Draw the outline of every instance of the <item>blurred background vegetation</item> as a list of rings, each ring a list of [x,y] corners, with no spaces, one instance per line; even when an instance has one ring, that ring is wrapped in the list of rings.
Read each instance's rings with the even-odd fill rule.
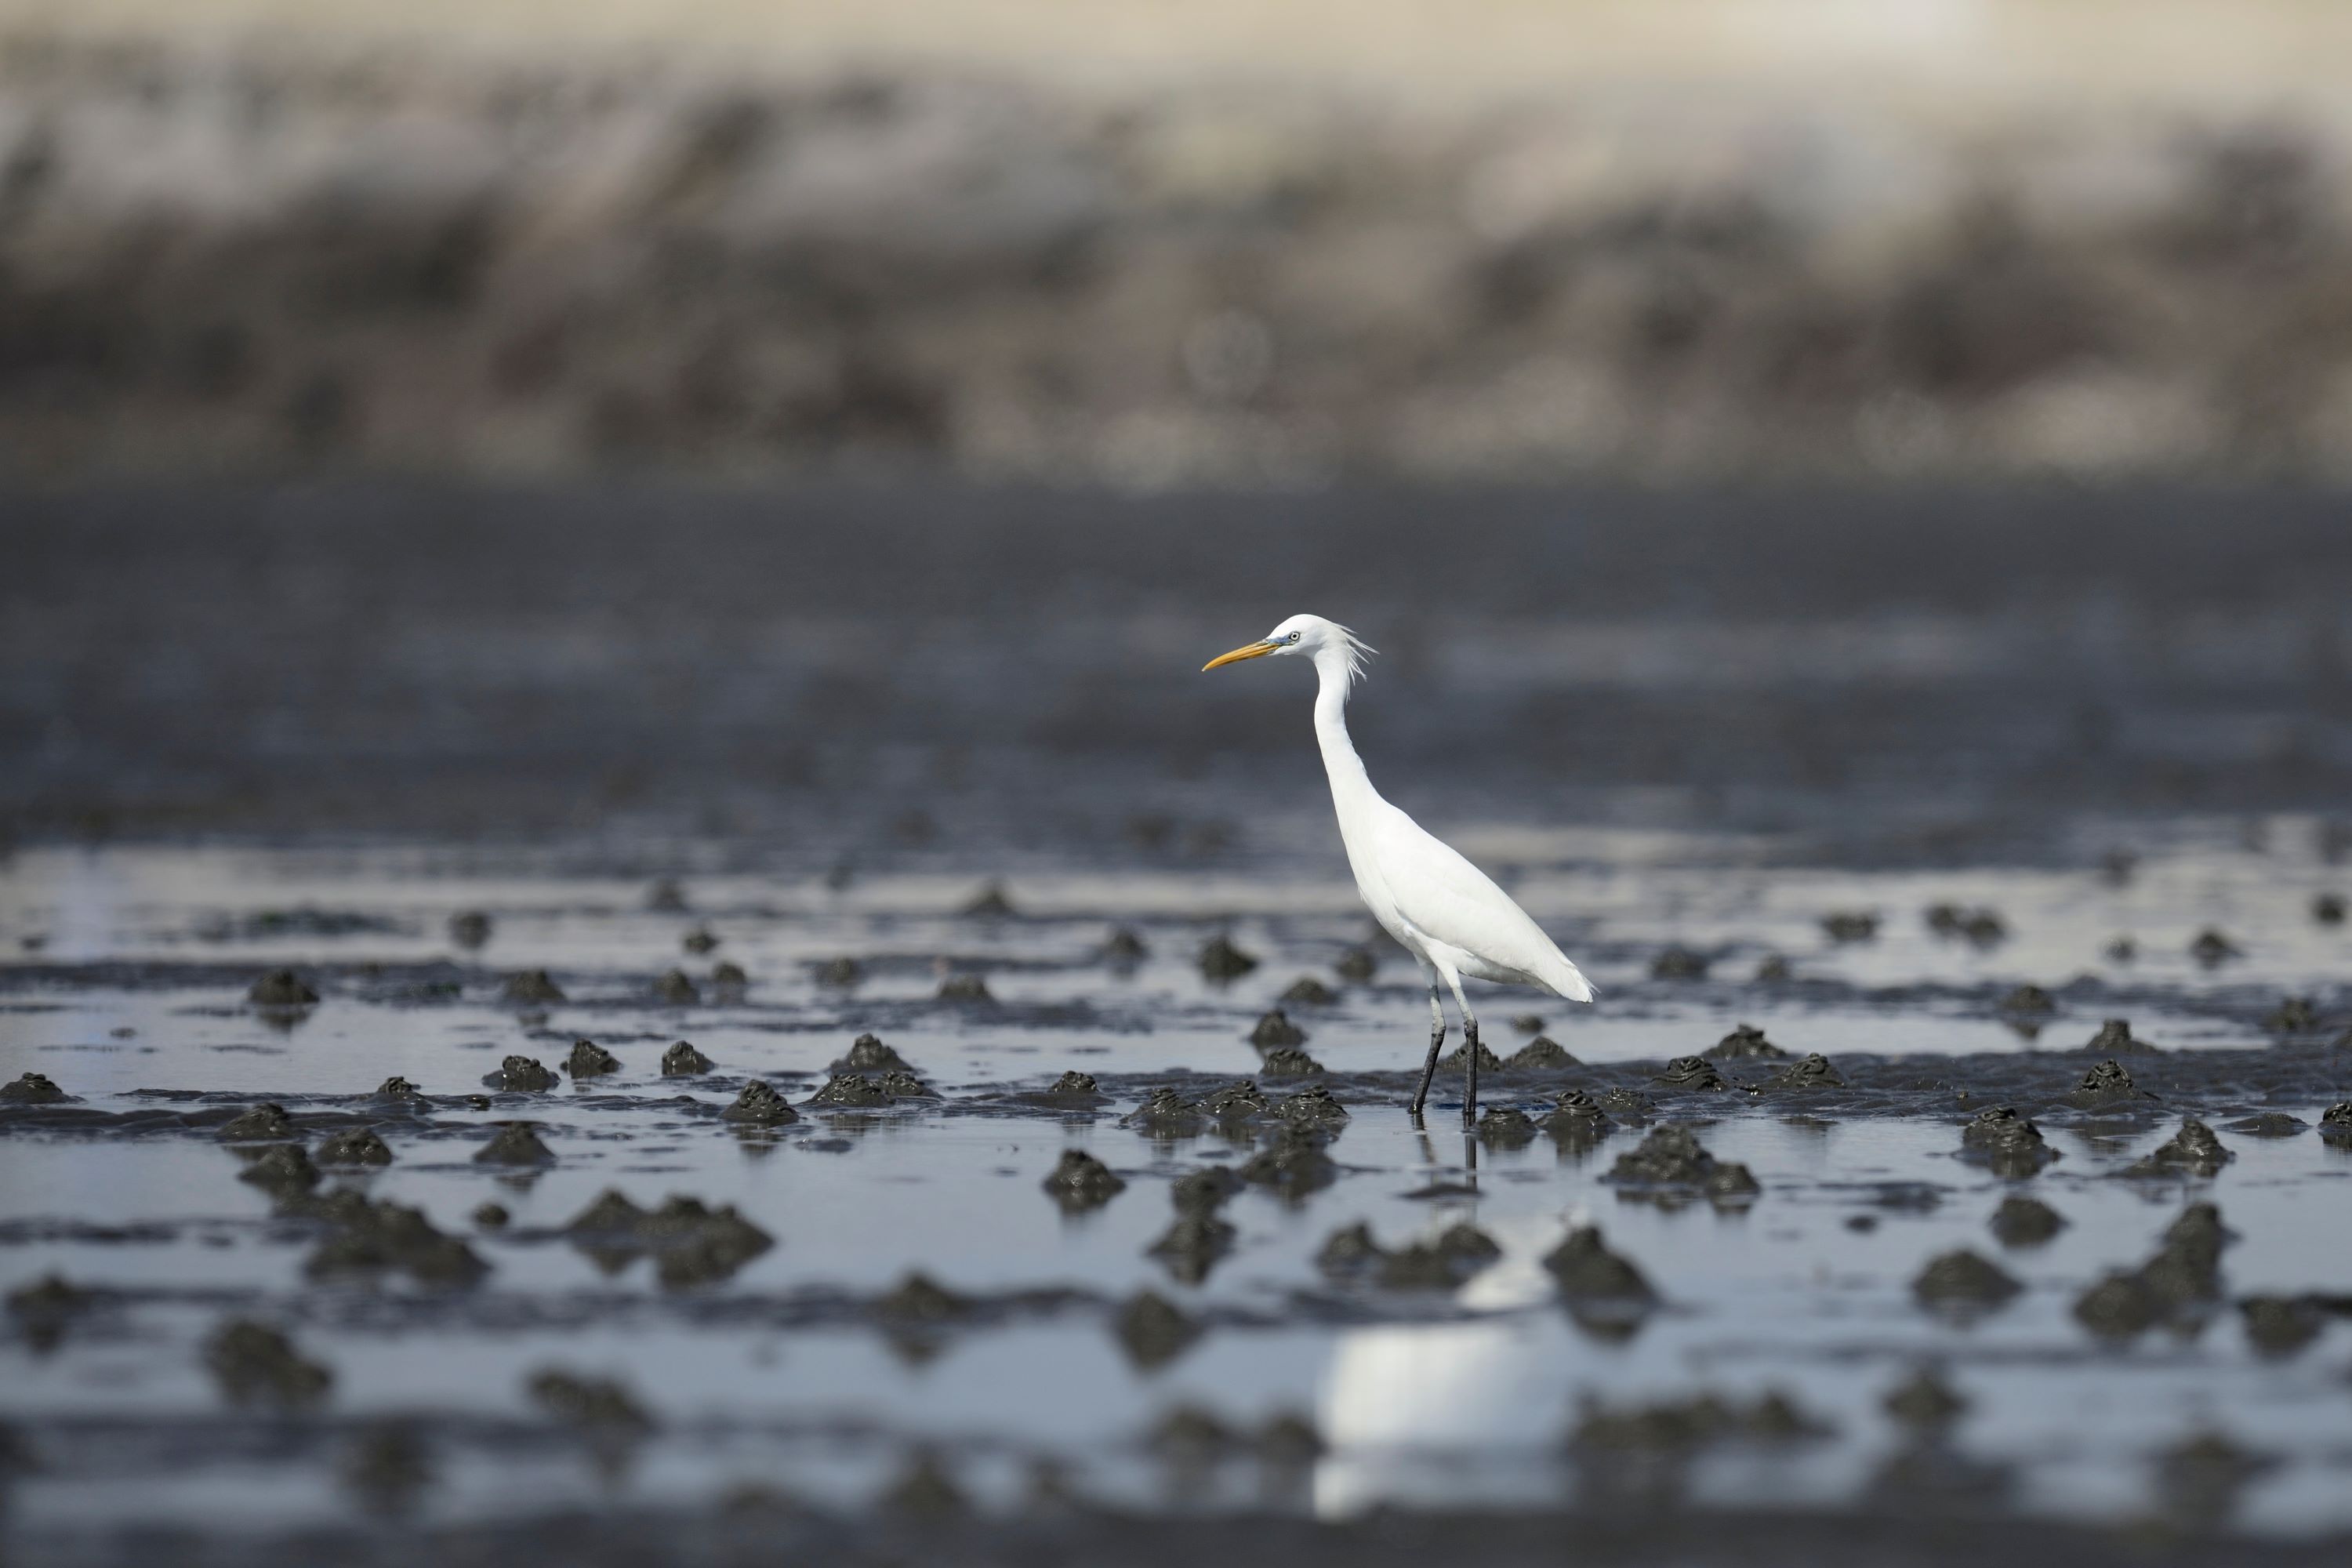
[[[2325,0],[422,0],[394,7],[282,0],[0,0],[0,467],[20,476],[335,469],[560,477],[610,466],[736,476],[888,468],[1129,487],[1309,485],[1331,479],[2352,476],[2352,7]]]

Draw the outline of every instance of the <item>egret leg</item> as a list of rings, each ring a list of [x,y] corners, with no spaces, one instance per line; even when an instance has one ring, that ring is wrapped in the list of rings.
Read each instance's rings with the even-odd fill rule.
[[[1478,1026],[1475,1015],[1468,1005],[1457,975],[1448,971],[1445,977],[1452,990],[1464,1022],[1465,1044],[1465,1095],[1463,1110],[1463,1121],[1465,1129],[1474,1126],[1476,1118],[1479,1064]]]
[[[1476,1020],[1465,1009],[1465,1019],[1466,1069],[1465,1097],[1463,1112],[1463,1120],[1465,1130],[1475,1125],[1477,1110],[1479,1064],[1479,1044]]]
[[[1430,1002],[1433,1016],[1433,1029],[1423,1077],[1410,1107],[1410,1115],[1417,1123],[1422,1117],[1446,1034],[1446,1026],[1437,986],[1433,979],[1430,986]]]

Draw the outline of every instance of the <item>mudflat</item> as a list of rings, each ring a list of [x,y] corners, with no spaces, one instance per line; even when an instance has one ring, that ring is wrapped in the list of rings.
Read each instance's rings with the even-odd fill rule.
[[[897,487],[516,489],[347,485],[28,490],[9,498],[0,751],[0,1267],[7,1539],[28,1559],[360,1560],[390,1552],[717,1559],[785,1544],[848,1556],[1517,1562],[1559,1552],[1730,1560],[2320,1561],[2344,1549],[2352,1411],[2342,1376],[2352,1279],[2335,1215],[2352,1168],[2343,592],[2352,563],[2334,497],[2298,491],[1327,491],[1259,499]],[[1485,990],[1484,1119],[1464,1134],[1452,1062],[1426,1131],[1403,1111],[1426,1022],[1415,973],[1368,926],[1340,860],[1293,670],[1197,666],[1297,609],[1346,619],[1382,649],[1354,720],[1376,782],[1496,873],[1599,983],[1597,1007]]]

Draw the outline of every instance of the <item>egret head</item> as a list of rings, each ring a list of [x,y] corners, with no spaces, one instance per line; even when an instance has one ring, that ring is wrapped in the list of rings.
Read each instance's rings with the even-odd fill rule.
[[[1283,621],[1262,639],[1221,655],[1203,667],[1203,671],[1238,661],[1269,656],[1306,656],[1320,664],[1330,659],[1351,681],[1362,673],[1366,658],[1374,651],[1349,629],[1319,616],[1296,615]]]

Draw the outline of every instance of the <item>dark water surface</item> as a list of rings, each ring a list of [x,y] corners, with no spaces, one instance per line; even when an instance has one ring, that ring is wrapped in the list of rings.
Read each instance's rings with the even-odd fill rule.
[[[2338,807],[2352,795],[2352,554],[2345,497],[2323,491],[1320,491],[1291,497],[1158,497],[882,486],[730,491],[650,487],[527,491],[324,485],[13,493],[0,505],[10,567],[0,582],[0,801],[24,834],[194,830],[263,837],[373,830],[509,842],[535,835],[643,853],[648,834],[684,832],[775,865],[856,858],[988,873],[1025,854],[1212,856],[1259,874],[1274,851],[1332,863],[1297,669],[1198,670],[1205,658],[1303,609],[1351,624],[1382,651],[1353,722],[1378,782],[1433,820],[1797,828],[1884,854],[1967,859],[2052,841],[2078,814]]]
[[[0,1349],[8,1532],[29,1555],[467,1553],[917,1550],[1033,1560],[1540,1556],[1551,1518],[1606,1555],[1874,1560],[1882,1551],[2077,1560],[2232,1531],[2272,1555],[2335,1551],[2352,1529],[2351,1142],[2322,1120],[2352,1089],[2345,854],[2347,542],[2333,501],[2311,496],[1312,496],[1286,500],[947,493],[488,495],[416,489],[20,495],[10,501],[0,777],[16,845],[0,871],[0,1080],[44,1074],[66,1099],[0,1104],[0,1280],[16,1297]],[[1541,1031],[1576,1060],[1491,1072],[1484,1100],[1542,1124],[1465,1138],[1452,1072],[1424,1131],[1402,1111],[1425,1019],[1409,964],[1370,937],[1330,829],[1297,669],[1197,665],[1298,608],[1346,618],[1384,649],[1357,724],[1377,781],[1502,878],[1601,984],[1596,1008],[1484,990],[1487,1044],[1510,1057]],[[1685,1128],[1758,1190],[1644,1191],[1618,1167],[1657,1128]],[[878,1035],[930,1091],[859,1107],[809,1103],[859,1034]],[[1585,1222],[1648,1280],[1648,1302],[1580,1297],[1544,1260]],[[1178,1177],[1248,1169],[1213,1245],[1166,1255]],[[2053,1161],[1966,1157],[1961,1128],[2000,1105],[2032,1120]],[[737,1219],[579,1227],[607,1188],[648,1210],[682,1194]],[[1143,1125],[1126,1120],[1161,1088],[1192,1101],[1246,1077],[1268,1103]],[[1717,1058],[1718,1089],[1666,1068],[1750,1024],[1790,1055]],[[366,1129],[391,1162],[303,1177],[289,1153]],[[1279,1079],[1249,1035],[1281,1005],[1321,1074]],[[1075,1148],[1125,1184],[1058,1203],[1043,1184]],[[238,1320],[286,1333],[294,1359],[210,1352]],[[1927,1370],[1966,1405],[1939,1421],[1885,1399]],[[2038,1243],[1989,1223],[2028,1194],[2067,1222]],[[2231,1157],[2142,1165],[2194,1118]],[[2233,1235],[2184,1252],[2166,1230],[2200,1202]],[[770,1126],[723,1115],[756,1082],[799,1109]],[[545,1090],[486,1085],[510,1054],[559,1069]],[[477,1159],[513,1122],[536,1129],[538,1163]],[[1319,1085],[1345,1110],[1291,1132],[1284,1101]],[[1197,962],[1221,934],[1261,962],[1221,982]],[[1612,1109],[1584,1132],[1546,1119],[1576,1089]],[[1361,1221],[1380,1250],[1327,1268],[1328,1238]],[[283,968],[317,1000],[267,1005],[250,989]],[[617,1058],[606,1076],[562,1073],[580,1039]],[[263,1101],[291,1125],[222,1136]],[[543,969],[558,994],[511,997],[510,977]],[[1773,1081],[1815,1051],[1835,1080]],[[710,1069],[660,1074],[679,1039]]]

